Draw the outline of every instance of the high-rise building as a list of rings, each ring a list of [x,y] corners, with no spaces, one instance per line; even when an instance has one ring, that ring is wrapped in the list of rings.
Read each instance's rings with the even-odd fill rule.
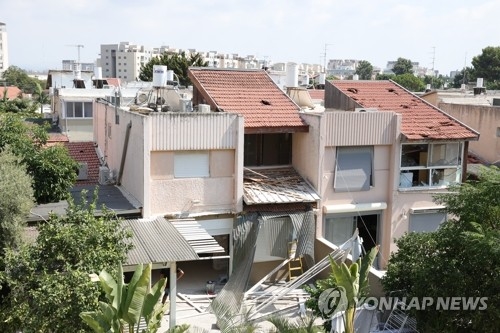
[[[100,59],[98,60],[98,64],[102,69],[102,73],[103,77],[112,78],[118,78],[126,82],[135,81],[139,75],[141,66],[150,61],[153,55],[153,50],[140,45],[133,45],[126,42],[120,42],[120,44],[101,44],[101,48]]]
[[[2,75],[5,70],[9,67],[8,58],[8,44],[7,37],[6,24],[1,22],[0,23],[0,76]]]

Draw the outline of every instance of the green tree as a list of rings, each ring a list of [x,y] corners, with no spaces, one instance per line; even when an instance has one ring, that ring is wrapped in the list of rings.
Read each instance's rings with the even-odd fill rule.
[[[394,76],[392,80],[405,88],[410,91],[423,91],[425,88],[425,84],[423,80],[410,73],[405,73],[407,74],[402,74]]]
[[[355,74],[359,75],[360,80],[371,80],[373,71],[373,67],[370,62],[366,61],[367,60],[363,60],[358,63]]]
[[[188,68],[192,66],[197,67],[204,67],[208,66],[208,62],[203,61],[203,56],[199,53],[191,53],[188,58],[183,50],[181,53],[169,52],[164,52],[161,56],[152,58],[149,62],[141,66],[139,77],[140,80],[145,81],[152,81],[153,75],[153,65],[166,65],[168,70],[173,70],[176,75],[178,76],[180,85],[186,86],[191,85],[191,83],[188,77]]]
[[[394,78],[396,76],[393,74],[384,74],[378,73],[375,78],[377,80],[390,80]]]
[[[500,324],[500,248],[500,232],[498,227],[500,219],[500,197],[498,193],[500,182],[500,172],[498,168],[492,167],[482,172],[481,180],[453,186],[448,193],[436,195],[435,202],[445,204],[452,218],[441,226],[436,232],[407,234],[396,241],[398,251],[392,254],[389,260],[387,273],[382,281],[386,292],[400,291],[402,297],[410,298],[415,297],[421,301],[425,297],[431,297],[436,303],[438,297],[462,297],[475,299],[478,305],[485,308],[472,310],[463,308],[459,310],[438,311],[435,307],[427,307],[418,311],[412,309],[421,331],[432,332],[496,332]]]
[[[51,101],[49,95],[45,92],[43,90],[39,84],[37,84],[34,92],[33,93],[33,99],[36,104],[40,106],[40,114],[43,114],[43,105],[45,104],[49,104]]]
[[[396,61],[392,69],[393,73],[396,75],[408,74],[412,74],[413,72],[413,66],[411,60],[400,57],[396,60]]]
[[[37,85],[42,85],[43,82],[34,78],[30,77],[27,72],[20,68],[15,66],[11,66],[3,72],[3,80],[5,80],[7,85],[16,86],[23,91],[23,93],[31,94],[35,92]]]
[[[486,88],[493,90],[500,89],[500,46],[495,47],[489,46],[482,50],[482,52],[480,55],[473,57],[472,62],[476,78],[482,78],[485,80]]]
[[[466,67],[459,72],[461,73],[456,74],[453,79],[453,85],[452,83],[453,88],[461,88],[462,83],[463,84],[467,84],[470,82],[475,80],[475,78],[474,69],[470,67]]]
[[[31,177],[27,173],[26,168],[16,156],[7,148],[0,152],[0,257],[4,257],[4,249],[9,248],[14,249],[19,247],[21,243],[21,236],[29,211],[34,205],[34,201]]]
[[[445,79],[442,75],[436,76],[432,76],[426,75],[423,79],[424,83],[426,84],[430,84],[432,89],[440,89],[444,87]]]
[[[378,247],[374,247],[364,256],[348,266],[344,263],[339,264],[330,258],[330,264],[332,271],[329,277],[324,280],[318,280],[314,287],[308,286],[304,287],[305,291],[309,293],[311,297],[306,302],[306,307],[310,308],[315,316],[326,319],[323,325],[328,333],[331,329],[331,321],[329,320],[332,314],[320,306],[325,292],[331,293],[332,290],[339,291],[343,297],[336,297],[337,304],[330,304],[331,300],[327,298],[329,305],[327,310],[345,310],[344,318],[345,326],[345,333],[354,333],[354,320],[357,306],[359,306],[358,302],[368,296],[369,292],[369,271],[378,252]],[[339,299],[343,299],[346,303],[339,303]]]
[[[67,198],[70,189],[76,180],[76,171],[79,165],[71,158],[65,146],[57,145],[49,147],[45,147],[48,138],[47,129],[48,124],[44,125],[30,124],[26,123],[18,117],[10,114],[0,118],[0,152],[6,145],[10,145],[13,153],[22,159],[22,161],[26,166],[28,173],[34,178],[33,186],[37,203],[55,202]]]
[[[118,272],[116,279],[104,269],[99,276],[101,286],[106,295],[107,302],[99,302],[99,311],[92,311],[82,312],[80,316],[86,324],[92,328],[96,333],[117,332],[123,332],[125,328],[128,328],[128,332],[138,332],[141,319],[146,323],[148,329],[141,331],[144,333],[155,333],[160,328],[163,315],[168,305],[163,305],[160,301],[166,282],[165,278],[160,279],[152,288],[150,287],[151,279],[151,271],[152,265],[150,264],[143,268],[142,264],[138,265],[129,284],[124,284],[122,267],[121,262],[118,266]]]
[[[131,246],[129,239],[131,235],[128,230],[123,229],[121,220],[113,213],[103,208],[103,216],[95,217],[95,204],[97,197],[95,192],[94,201],[89,205],[84,201],[78,205],[70,202],[65,216],[51,215],[48,221],[39,225],[39,234],[35,242],[22,247],[19,251],[6,251],[5,270],[0,273],[0,281],[7,285],[10,291],[0,306],[0,332],[13,332],[21,330],[25,332],[88,332],[88,328],[80,317],[82,311],[94,311],[98,309],[101,293],[97,285],[90,280],[89,273],[105,270],[112,274],[116,274],[116,263],[123,263]]]

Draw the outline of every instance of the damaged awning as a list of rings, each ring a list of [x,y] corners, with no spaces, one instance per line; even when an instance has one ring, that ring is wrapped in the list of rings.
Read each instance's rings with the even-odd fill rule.
[[[122,226],[130,228],[133,234],[131,241],[134,246],[127,255],[126,265],[136,265],[142,263],[160,263],[199,260],[201,255],[207,253],[217,253],[224,252],[224,248],[221,247],[213,237],[194,220],[188,220],[187,223],[178,220],[172,222],[162,217],[159,217],[153,220],[125,220]]]
[[[244,171],[243,198],[246,205],[266,204],[287,203],[313,203],[320,199],[319,195],[315,191],[311,185],[292,167],[281,167],[279,168],[257,169],[252,170],[247,168]]]

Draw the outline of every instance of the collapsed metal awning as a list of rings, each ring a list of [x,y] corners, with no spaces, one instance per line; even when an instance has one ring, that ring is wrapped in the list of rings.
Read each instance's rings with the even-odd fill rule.
[[[169,220],[172,224],[177,230],[187,241],[192,248],[197,254],[216,253],[224,253],[225,251],[223,247],[197,222],[193,219],[180,219],[178,220]]]
[[[194,220],[178,220],[170,221],[162,217],[159,217],[153,220],[145,220],[137,219],[124,221],[123,226],[129,228],[133,233],[131,241],[134,246],[127,255],[126,265],[136,265],[142,263],[162,263],[188,261],[206,259],[206,254],[211,253],[225,253],[224,248],[218,244],[214,238]],[[225,258],[221,256],[216,257],[220,259]]]
[[[246,205],[278,204],[303,203],[312,203],[317,202],[320,198],[311,185],[292,167],[278,167],[280,168],[252,169],[245,168],[244,172],[243,191],[243,199]]]

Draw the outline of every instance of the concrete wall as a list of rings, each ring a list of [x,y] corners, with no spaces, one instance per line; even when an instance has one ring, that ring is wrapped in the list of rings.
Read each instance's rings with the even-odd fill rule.
[[[148,117],[139,113],[116,109],[112,106],[102,103],[94,103],[94,130],[95,140],[109,168],[112,172],[116,180],[122,169],[121,188],[130,194],[143,205],[144,210],[147,204],[146,191],[147,185],[145,175],[145,170],[149,170],[149,166],[150,160],[149,153],[145,153],[145,147],[149,146],[149,136],[143,134],[148,132]],[[128,126],[130,126],[130,131],[123,168],[121,166]]]
[[[210,159],[209,169],[210,171],[210,177],[206,178],[174,178],[174,151],[167,151],[151,152],[151,181],[150,185],[151,211],[151,215],[170,214],[195,213],[207,210],[223,210],[234,211],[236,202],[234,181],[235,171],[235,154],[236,150],[225,150],[209,151]]]
[[[465,105],[461,104],[439,103],[439,108],[480,133],[479,141],[471,141],[469,144],[469,150],[489,163],[500,163],[500,107],[488,106]]]

